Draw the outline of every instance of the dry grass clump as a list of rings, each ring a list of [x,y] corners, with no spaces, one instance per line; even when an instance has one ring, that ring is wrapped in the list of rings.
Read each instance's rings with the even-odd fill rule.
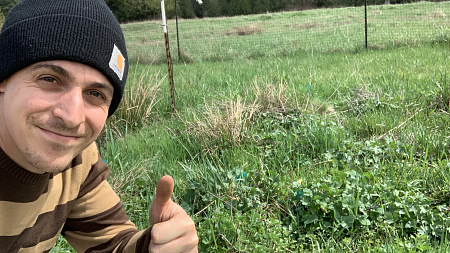
[[[138,77],[134,72],[134,76],[129,78],[129,82],[127,83],[121,103],[116,111],[107,121],[105,128],[111,130],[119,137],[123,137],[124,128],[126,131],[139,128],[148,123],[151,119],[154,113],[153,109],[157,102],[159,101],[158,96],[161,84],[164,78],[159,78],[158,74],[149,76],[149,70],[143,70]]]
[[[193,120],[189,122],[185,122],[187,131],[208,144],[221,142],[231,145],[237,145],[248,139],[247,132],[247,128],[255,117],[265,112],[275,113],[276,112],[284,113],[288,111],[290,104],[286,95],[287,85],[285,81],[279,81],[275,86],[272,82],[266,81],[258,81],[257,77],[253,80],[251,88],[248,92],[254,93],[254,99],[252,103],[247,103],[238,96],[236,100],[230,99],[224,102],[220,101],[214,101],[206,104],[200,114],[193,114]]]
[[[380,92],[373,92],[363,85],[356,87],[352,90],[348,97],[344,98],[343,99],[343,100],[346,104],[346,111],[353,111],[359,115],[360,114],[372,106],[371,103],[373,101],[380,101]]]
[[[370,91],[365,87],[361,86],[362,87],[357,87],[355,88],[353,93],[354,97],[354,101],[357,103],[359,103],[376,98],[376,94],[375,93]]]
[[[247,139],[246,130],[255,112],[256,108],[253,104],[248,104],[239,97],[234,101],[232,98],[225,102],[213,102],[205,104],[203,113],[199,114],[193,114],[193,122],[185,122],[187,126],[187,130],[193,133],[193,136],[196,136],[201,139],[206,143],[216,143],[218,140],[229,144],[236,145]]]
[[[264,29],[259,27],[254,24],[252,24],[248,26],[238,26],[233,28],[233,29],[229,30],[224,34],[228,35],[235,35],[244,36],[254,34],[263,33],[264,31]]]
[[[256,77],[252,83],[252,91],[255,96],[255,100],[254,104],[256,105],[259,112],[286,112],[288,109],[288,99],[286,95],[287,83],[283,80],[278,81],[275,85],[271,82],[267,80],[260,80]]]

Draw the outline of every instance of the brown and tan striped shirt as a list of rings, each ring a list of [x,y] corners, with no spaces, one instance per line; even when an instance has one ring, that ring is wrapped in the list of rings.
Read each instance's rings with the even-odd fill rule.
[[[148,252],[148,247],[150,240],[150,229],[139,232],[127,216],[118,197],[106,180],[109,175],[109,170],[98,154],[96,146],[92,144],[72,161],[70,168],[60,174],[34,174],[20,167],[13,161],[0,149],[0,252],[49,252],[54,245],[61,232],[77,252]]]

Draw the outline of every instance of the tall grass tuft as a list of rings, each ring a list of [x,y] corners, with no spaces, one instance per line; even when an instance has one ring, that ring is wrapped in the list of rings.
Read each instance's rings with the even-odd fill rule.
[[[242,98],[238,96],[236,100],[230,99],[228,101],[224,102],[217,101],[205,104],[204,107],[203,113],[193,113],[193,122],[186,121],[185,123],[188,131],[198,138],[201,139],[207,143],[212,143],[223,142],[231,145],[235,145],[239,144],[247,138],[246,131],[248,125],[257,108],[254,104],[249,104],[242,100]]]
[[[178,58],[178,62],[181,63],[190,64],[188,63],[193,63],[194,61],[192,57],[184,50],[180,48],[180,53]]]
[[[155,113],[154,108],[159,100],[158,93],[159,95],[161,83],[164,81],[164,78],[160,78],[158,73],[150,75],[148,69],[144,69],[140,74],[136,73],[137,69],[129,80],[124,92],[124,94],[120,105],[114,114],[106,122],[104,131],[99,138],[100,146],[110,137],[117,138],[123,138],[126,133],[139,129],[148,124],[154,115]],[[112,134],[106,134],[109,130]]]
[[[437,79],[435,82],[438,88],[438,93],[436,97],[436,101],[435,102],[438,108],[444,110],[448,112],[450,111],[450,83],[447,82],[447,73],[445,73],[441,75],[441,80],[437,81]]]
[[[252,92],[255,96],[255,103],[257,106],[259,112],[286,112],[292,104],[288,100],[286,94],[287,86],[287,82],[283,80],[278,81],[276,85],[272,82],[267,80],[259,80],[256,76],[252,83]]]
[[[208,143],[217,143],[219,142],[231,145],[238,145],[247,139],[247,128],[255,116],[267,112],[276,113],[274,112],[284,113],[291,109],[294,103],[291,103],[286,95],[287,85],[286,81],[282,80],[277,82],[277,84],[267,80],[263,81],[255,77],[252,83],[251,89],[249,92],[254,98],[252,103],[245,103],[239,95],[236,100],[230,99],[226,101],[212,101],[204,105],[203,113],[193,113],[193,121],[185,121],[188,130],[194,136],[198,137]]]

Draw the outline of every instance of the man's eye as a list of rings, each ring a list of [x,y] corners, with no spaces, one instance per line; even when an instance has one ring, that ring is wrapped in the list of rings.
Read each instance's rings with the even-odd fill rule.
[[[56,83],[57,82],[55,78],[51,77],[43,77],[42,80],[49,83]]]
[[[91,91],[88,93],[92,96],[100,98],[104,98],[103,94],[97,91]]]

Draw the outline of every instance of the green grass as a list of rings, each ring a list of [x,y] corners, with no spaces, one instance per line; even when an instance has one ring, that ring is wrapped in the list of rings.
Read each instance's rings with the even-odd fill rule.
[[[365,38],[364,7],[340,8],[311,10],[296,12],[271,13],[255,15],[220,18],[209,18],[185,20],[179,20],[179,39],[183,57],[187,57],[192,61],[229,61],[237,58],[252,59],[267,56],[287,56],[304,52],[329,52],[342,51],[346,52],[359,51],[365,47]],[[448,40],[450,7],[450,2],[419,2],[414,4],[367,6],[368,32],[368,48],[378,49],[408,45],[414,45],[432,40]],[[165,63],[165,48],[163,32],[160,25],[161,20],[136,23],[131,23],[122,25],[126,38],[131,62],[151,63],[158,64]],[[173,59],[178,58],[175,20],[169,20],[168,27]]]
[[[171,113],[168,79],[160,74],[167,73],[166,66],[131,65],[129,87],[142,97],[127,100],[129,105],[140,99],[147,101],[143,107],[122,108],[124,115],[135,115],[125,120],[117,118],[109,121],[102,138],[102,154],[112,171],[110,182],[123,200],[129,217],[141,230],[149,225],[147,215],[158,179],[167,173],[175,178],[174,200],[190,214],[196,224],[200,239],[199,252],[450,252],[448,244],[450,228],[450,107],[450,53],[446,33],[438,35],[434,29],[413,38],[417,41],[408,46],[409,40],[403,36],[399,43],[367,50],[325,50],[318,52],[309,49],[283,55],[266,57],[264,51],[257,58],[237,57],[232,61],[195,61],[190,64],[174,64],[177,114]],[[397,19],[407,10],[417,12],[411,19],[424,15],[420,6],[436,6],[430,2],[412,5],[376,6],[382,14]],[[226,19],[247,18],[273,20],[277,15],[310,16],[318,22],[331,13],[340,13],[335,9],[306,12],[267,14]],[[62,239],[54,251],[61,252],[69,248]],[[230,22],[213,22],[216,26],[235,26]],[[140,85],[153,91],[142,95]]]
[[[120,139],[114,139],[104,147],[103,154],[113,171],[112,182],[125,202],[128,213],[140,228],[148,226],[147,213],[157,179],[166,174],[172,175],[176,182],[174,197],[192,216],[199,231],[201,252],[280,252],[353,251],[376,252],[447,252],[449,218],[450,164],[448,159],[450,128],[448,101],[443,102],[448,84],[450,54],[447,44],[430,44],[414,47],[404,47],[355,53],[305,54],[301,57],[262,58],[250,61],[243,59],[232,62],[198,63],[174,66],[178,115],[171,115],[167,84],[162,83],[159,103],[154,106],[154,122]],[[257,107],[263,99],[255,95],[255,84],[265,89],[263,94],[283,92],[277,96],[286,101],[284,109],[279,106]],[[230,118],[239,119],[242,138],[237,142],[226,129]],[[156,73],[162,67],[132,66],[136,68],[149,68]],[[239,100],[242,114],[236,108]],[[221,125],[211,122],[227,121]],[[278,89],[280,83],[286,90]]]

